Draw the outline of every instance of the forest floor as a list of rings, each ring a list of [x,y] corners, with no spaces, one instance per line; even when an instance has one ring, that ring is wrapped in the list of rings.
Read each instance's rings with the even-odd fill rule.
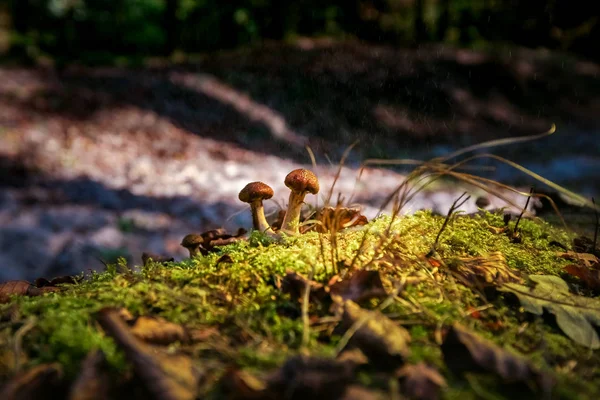
[[[429,159],[473,143],[498,138],[538,134],[557,124],[557,133],[538,141],[501,148],[494,152],[520,163],[566,187],[588,196],[598,195],[600,107],[600,66],[565,55],[521,49],[485,52],[435,47],[404,49],[364,44],[302,39],[293,44],[268,44],[256,48],[211,54],[167,64],[158,59],[136,68],[111,67],[95,68],[72,66],[58,71],[48,68],[1,67],[0,72],[0,247],[1,279],[34,279],[103,268],[102,261],[111,262],[121,256],[138,261],[143,250],[183,257],[187,253],[178,245],[184,234],[220,227],[231,229],[250,226],[250,214],[237,199],[237,192],[249,181],[261,180],[274,187],[276,195],[266,208],[273,214],[288,201],[283,179],[293,168],[312,167],[306,145],[314,151],[323,188],[330,188],[343,152],[355,141],[331,198],[341,194],[346,202],[359,204],[368,218],[374,217],[387,194],[403,180],[408,169],[370,166],[357,182],[360,163],[370,158]],[[464,190],[473,196],[462,210],[475,212],[475,198],[486,195],[481,190],[449,182],[421,192],[403,211],[429,209],[442,215]],[[472,163],[481,168],[495,166],[495,172],[478,172],[528,191],[534,181],[498,163],[482,160]],[[506,203],[491,196],[489,209],[503,207]],[[580,221],[589,229],[594,217],[585,214]],[[526,198],[510,194],[511,199],[521,207]]]

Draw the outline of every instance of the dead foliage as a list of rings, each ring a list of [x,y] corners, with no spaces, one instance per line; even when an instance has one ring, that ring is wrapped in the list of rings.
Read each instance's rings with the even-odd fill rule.
[[[311,230],[313,229],[320,233],[332,232],[336,232],[350,227],[366,225],[368,221],[366,217],[360,213],[360,208],[337,207],[324,207],[317,212],[314,218],[315,224],[306,230]]]
[[[106,359],[104,353],[100,350],[94,350],[87,355],[81,366],[81,371],[71,386],[69,396],[69,400],[110,400],[109,392],[111,385],[111,381],[106,369]]]
[[[38,296],[46,293],[55,292],[61,289],[57,287],[51,286],[36,287],[27,281],[21,280],[14,280],[12,281],[8,281],[0,284],[0,303],[5,303],[9,301],[11,296],[15,295],[18,296]]]
[[[325,300],[328,295],[328,293],[324,285],[309,279],[291,270],[288,270],[285,276],[281,280],[281,289],[283,293],[289,293],[291,298],[295,300],[299,300],[303,298],[304,292],[307,286],[310,286],[310,298],[321,302]]]
[[[441,347],[443,354],[444,360],[449,369],[456,373],[477,372],[490,372],[498,375],[508,383],[524,383],[542,390],[545,394],[549,394],[554,383],[551,376],[536,369],[525,359],[512,353],[477,335],[459,324],[453,324],[449,330]]]
[[[379,271],[367,270],[358,270],[345,279],[337,279],[329,285],[329,291],[332,295],[341,297],[344,300],[350,300],[356,302],[367,300],[373,298],[382,298],[388,295],[383,285]]]
[[[62,367],[57,363],[51,363],[49,364],[42,364],[34,367],[24,372],[18,374],[5,384],[0,391],[0,398],[4,400],[11,400],[34,399],[42,398],[47,399],[60,399],[64,398],[64,386],[62,380]]]
[[[522,278],[508,266],[505,256],[501,252],[497,251],[480,257],[465,257],[453,259],[452,262],[447,263],[453,271],[461,277],[463,282],[478,287],[482,286],[497,285],[510,282],[521,282]]]
[[[566,253],[559,253],[559,256],[575,261],[577,263],[566,266],[564,269],[567,273],[580,279],[589,289],[596,290],[600,290],[600,261],[594,254],[565,252]]]
[[[385,369],[398,367],[402,365],[410,354],[409,344],[410,340],[410,335],[408,331],[394,322],[379,311],[365,310],[351,300],[342,302],[342,319],[339,327],[350,335],[348,346],[359,348],[368,358],[372,366]]]
[[[177,341],[185,343],[189,341],[190,337],[186,329],[181,325],[170,322],[159,317],[147,316],[140,316],[135,321],[131,327],[131,333],[139,339],[147,343],[162,345],[167,345]]]
[[[401,384],[400,388],[402,393],[412,399],[427,400],[434,400],[439,399],[440,391],[447,386],[446,381],[442,375],[435,369],[422,362],[415,365],[406,365],[396,371],[396,375],[399,379]]]
[[[98,314],[98,322],[107,334],[112,337],[124,352],[128,360],[132,364],[135,375],[144,383],[151,398],[173,400],[190,400],[196,397],[199,379],[199,374],[190,357],[182,354],[168,354],[143,343],[132,333],[127,325],[120,317],[117,310],[109,308],[104,308]]]
[[[288,359],[268,380],[267,391],[272,399],[305,399],[309,398],[314,400],[321,399],[326,400],[341,399],[350,385],[355,381],[355,366],[350,363],[341,363],[335,360],[324,358],[298,356]]]

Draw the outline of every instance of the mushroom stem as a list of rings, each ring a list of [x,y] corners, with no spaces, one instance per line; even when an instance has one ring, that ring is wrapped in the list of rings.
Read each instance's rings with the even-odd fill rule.
[[[304,198],[307,192],[303,191],[301,192],[291,191],[289,199],[288,208],[285,215],[281,226],[281,230],[288,233],[293,234],[298,234],[299,232],[300,217],[302,205],[304,202]]]
[[[188,249],[190,256],[190,258],[194,258],[195,256],[199,254],[199,245],[197,245],[193,247],[189,247]]]
[[[274,234],[274,232],[268,223],[265,216],[264,211],[264,207],[261,199],[251,202],[251,208],[253,224],[254,229],[258,230],[263,233]]]

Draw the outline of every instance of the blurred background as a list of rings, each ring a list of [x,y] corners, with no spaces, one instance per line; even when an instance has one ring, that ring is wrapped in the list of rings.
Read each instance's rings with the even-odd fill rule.
[[[302,0],[291,2],[269,0],[3,0],[0,9],[0,280],[57,276],[95,269],[122,256],[138,264],[143,250],[185,258],[186,251],[178,245],[184,234],[222,227],[232,230],[252,225],[249,211],[236,197],[247,182],[261,180],[276,190],[266,209],[274,213],[287,202],[288,191],[282,181],[293,168],[312,167],[307,146],[314,152],[323,195],[327,193],[344,152],[354,143],[332,196],[341,195],[347,204],[358,203],[369,218],[374,217],[385,196],[403,181],[407,167],[370,167],[357,179],[360,163],[368,159],[428,159],[474,143],[492,139],[538,134],[557,124],[556,134],[539,140],[493,150],[588,198],[600,195],[600,3],[581,0]],[[404,211],[428,208],[443,214],[465,189],[473,196],[463,210],[476,212],[475,198],[486,194],[451,182],[440,182],[419,194]],[[482,160],[474,163],[484,175],[529,191],[533,179],[497,162]],[[490,196],[489,209],[507,205]],[[593,217],[584,215],[581,225],[593,225]],[[323,202],[323,196],[306,199],[310,203]],[[525,198],[510,195],[520,205]],[[536,182],[536,190],[548,189]]]

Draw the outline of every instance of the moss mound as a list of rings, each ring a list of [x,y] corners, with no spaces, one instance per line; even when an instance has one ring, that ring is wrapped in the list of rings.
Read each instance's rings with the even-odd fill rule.
[[[409,366],[423,361],[440,372],[448,384],[441,392],[442,398],[530,398],[540,393],[538,387],[525,379],[521,388],[496,371],[482,367],[466,373],[457,370],[444,354],[441,344],[450,327],[457,322],[484,340],[491,341],[512,354],[519,354],[534,368],[552,377],[556,384],[551,389],[556,398],[597,399],[600,374],[600,353],[575,343],[564,334],[550,315],[536,316],[526,313],[514,296],[494,289],[506,270],[530,286],[529,274],[560,276],[569,283],[572,293],[592,298],[596,295],[562,269],[574,262],[559,256],[559,243],[569,248],[573,236],[538,219],[520,221],[522,243],[513,243],[503,231],[504,223],[502,213],[484,213],[468,216],[455,216],[442,234],[435,255],[428,254],[445,219],[425,211],[399,218],[381,217],[366,224],[332,234],[311,232],[277,241],[254,231],[249,238],[220,248],[217,252],[180,262],[148,263],[141,268],[118,263],[73,285],[61,285],[61,291],[34,297],[15,296],[0,308],[0,383],[14,382],[20,371],[26,371],[45,363],[58,363],[62,374],[58,386],[67,393],[72,382],[80,375],[82,362],[90,352],[100,349],[106,358],[104,372],[125,385],[138,375],[123,342],[106,333],[97,321],[100,310],[112,307],[128,314],[131,327],[139,316],[160,317],[164,328],[167,321],[185,328],[186,339],[167,340],[168,344],[151,345],[168,355],[183,354],[190,359],[201,376],[192,396],[207,398],[245,398],[238,389],[225,395],[223,382],[232,370],[253,376],[261,383],[291,357],[299,355],[335,358],[350,335],[339,329],[339,301],[326,288],[360,270],[378,271],[386,296],[350,296],[366,310],[373,310],[406,329],[410,337],[409,351],[402,361]],[[395,375],[372,359],[361,366],[352,381],[384,399],[410,385],[398,385]],[[303,310],[302,293],[296,296],[287,274],[291,271],[312,278],[315,289]],[[501,272],[495,265],[490,276],[485,277],[486,265],[506,262]],[[374,288],[368,284],[358,292]]]

